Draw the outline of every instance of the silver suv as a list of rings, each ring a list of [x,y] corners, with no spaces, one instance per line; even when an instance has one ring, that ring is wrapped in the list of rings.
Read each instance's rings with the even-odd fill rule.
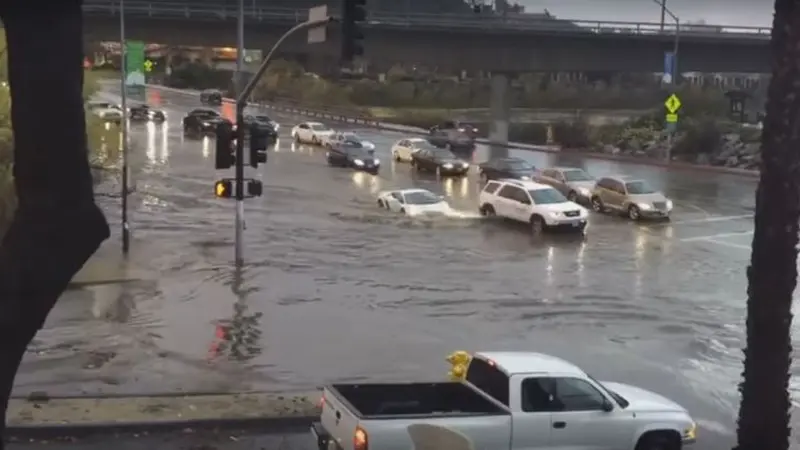
[[[662,193],[653,188],[644,180],[626,176],[608,176],[598,180],[591,196],[592,209],[598,212],[614,211],[623,213],[632,220],[638,220],[644,218],[657,218],[668,219],[674,204]]]

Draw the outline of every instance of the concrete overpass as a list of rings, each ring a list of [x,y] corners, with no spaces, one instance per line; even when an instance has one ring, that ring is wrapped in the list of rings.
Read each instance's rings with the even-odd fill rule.
[[[372,68],[386,71],[395,64],[412,62],[449,71],[534,72],[620,71],[625,72],[659,72],[663,70],[664,53],[672,49],[676,31],[674,24],[661,31],[660,24],[555,20],[525,14],[506,16],[395,14],[377,13],[371,15],[366,26],[365,55]],[[196,0],[179,3],[150,0],[130,0],[125,2],[126,26],[129,38],[172,45],[236,46],[236,3],[222,0]],[[769,71],[769,29],[718,25],[693,25],[680,32],[679,70],[686,72],[706,72],[765,73]],[[245,9],[247,48],[269,49],[287,28],[306,19],[307,11],[262,7],[255,3]],[[85,0],[86,40],[119,40],[119,6],[109,0]],[[328,43],[314,46],[307,45],[305,34],[286,43],[286,53],[314,53],[333,64],[338,54],[337,29],[330,27]]]

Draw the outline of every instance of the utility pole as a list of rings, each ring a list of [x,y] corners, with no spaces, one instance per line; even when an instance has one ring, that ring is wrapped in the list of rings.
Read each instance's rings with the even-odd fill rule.
[[[667,0],[661,0],[661,13],[660,28],[661,32],[663,32],[665,28],[665,20],[667,9],[667,5],[666,7]]]
[[[128,217],[129,171],[129,146],[128,142],[129,138],[128,119],[127,96],[127,52],[124,5],[124,0],[120,0],[120,33],[121,55],[122,74],[121,81],[121,97],[122,119],[121,123],[122,169],[121,193],[122,209],[121,215],[122,235],[122,250],[124,255],[128,255],[130,248],[130,229]]]
[[[236,206],[235,229],[235,265],[242,265],[244,260],[243,252],[244,212],[245,187],[244,182],[244,139],[245,135],[244,116],[245,99],[238,98],[237,102],[236,129],[235,168],[235,192]],[[244,0],[239,0],[237,28],[237,56],[235,80],[235,86],[237,97],[241,97],[244,87],[244,78],[243,74],[244,66]]]

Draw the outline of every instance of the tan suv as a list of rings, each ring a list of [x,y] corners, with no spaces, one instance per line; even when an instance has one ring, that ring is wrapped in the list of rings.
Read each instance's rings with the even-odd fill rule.
[[[615,211],[624,214],[632,220],[637,220],[645,218],[655,218],[668,219],[674,204],[662,193],[651,187],[646,181],[626,176],[608,176],[598,180],[592,192],[591,199],[592,209],[597,212]]]

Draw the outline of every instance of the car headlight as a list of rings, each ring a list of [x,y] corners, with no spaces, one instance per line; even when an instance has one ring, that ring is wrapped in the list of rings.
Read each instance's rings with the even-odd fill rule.
[[[552,218],[556,218],[560,217],[560,213],[555,211],[549,213]]]
[[[652,209],[652,205],[650,204],[649,204],[644,203],[636,205],[642,210],[648,210]]]
[[[520,179],[524,181],[530,181],[531,179],[531,177],[529,176],[521,176]]]
[[[666,203],[666,207],[669,211],[670,210],[673,208],[673,202],[671,200],[667,200]]]
[[[696,440],[696,423],[693,422],[690,427],[684,430],[683,433],[683,440],[689,441],[693,441]]]
[[[274,121],[272,124],[275,131],[278,131],[280,129],[280,125],[278,123],[274,123]]]
[[[373,162],[375,165],[379,165],[380,164],[380,160],[376,158],[376,159],[373,160]]]
[[[462,167],[464,168],[468,168],[469,166],[469,164],[465,162],[463,164],[462,162]]]
[[[449,169],[453,168],[453,165],[451,163],[447,163],[443,165],[444,168]]]
[[[577,189],[580,195],[585,196],[589,196],[591,195],[591,191],[588,188],[582,187]]]
[[[354,164],[358,166],[363,166],[364,164],[363,160],[357,159],[355,161],[354,159]]]

